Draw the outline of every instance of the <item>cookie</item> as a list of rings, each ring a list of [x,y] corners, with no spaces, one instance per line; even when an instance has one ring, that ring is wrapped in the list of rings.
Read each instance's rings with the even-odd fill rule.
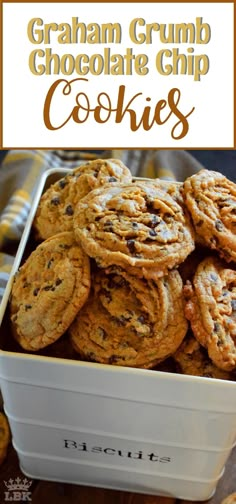
[[[175,352],[181,343],[187,331],[187,323],[184,314],[182,289],[183,287],[181,278],[176,269],[171,271],[167,277],[163,277],[156,282],[137,278],[130,275],[125,270],[111,273],[107,270],[96,273],[92,283],[93,287],[89,299],[80,311],[69,329],[72,343],[75,349],[83,358],[101,363],[135,367],[151,368]]]
[[[183,191],[183,183],[171,180],[165,180],[157,178],[152,179],[148,178],[138,178],[134,179],[134,184],[137,180],[138,184],[141,180],[142,184],[149,184],[147,185],[155,186],[163,190],[168,194],[179,204],[183,206],[184,204],[182,193]]]
[[[185,180],[183,188],[183,197],[188,210],[190,212],[192,220],[196,233],[200,237],[199,241],[212,249],[217,250],[220,256],[228,262],[232,261],[236,261],[236,184],[229,180],[220,173],[204,169]]]
[[[26,350],[31,350],[35,351],[45,347],[58,339],[66,330],[88,297],[90,286],[90,264],[89,259],[79,245],[75,242],[73,232],[64,232],[56,235],[41,243],[31,254],[16,275],[13,285],[10,306],[13,334],[20,345]]]
[[[231,380],[231,374],[228,372],[220,369],[212,363],[208,356],[207,352],[193,336],[187,336],[182,343],[177,351],[173,356],[173,358],[178,365],[178,371],[183,374],[205,377],[219,379],[227,380]]]
[[[10,431],[7,419],[5,415],[1,412],[0,413],[0,464],[2,464],[7,454],[7,450],[10,440]]]
[[[207,349],[209,357],[218,368],[228,371],[236,369],[236,271],[229,269],[225,263],[216,257],[208,257],[201,262],[198,266],[192,282],[188,282],[184,287],[184,294],[186,299],[185,314],[190,323],[194,335],[201,345]]]
[[[105,160],[99,159],[87,163],[80,166],[64,177],[49,187],[41,197],[34,221],[34,228],[37,239],[46,239],[51,236],[60,232],[73,230],[73,215],[78,201],[94,189],[105,184],[113,184],[121,181],[128,182],[132,182],[132,176],[130,171],[120,160],[112,159]]]
[[[156,268],[160,274],[164,274],[181,263],[195,247],[193,233],[190,224],[181,207],[171,196],[154,184],[153,185],[135,181],[133,184],[122,184],[96,189],[80,201],[76,209],[74,217],[74,230],[76,238],[81,244],[88,255],[94,258],[100,267],[106,267],[114,264],[126,268],[137,268],[151,269]]]

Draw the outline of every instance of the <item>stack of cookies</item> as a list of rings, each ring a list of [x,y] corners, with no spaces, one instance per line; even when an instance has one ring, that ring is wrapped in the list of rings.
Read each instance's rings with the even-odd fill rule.
[[[11,433],[10,435],[10,430],[7,418],[4,413],[0,412],[0,465],[2,464],[5,459],[7,455],[7,451],[10,441]]]
[[[13,285],[11,303],[11,318],[14,337],[25,350],[36,351],[54,343],[65,334],[80,358],[101,363],[154,369],[170,356],[175,361],[178,372],[229,379],[236,366],[236,276],[233,263],[236,253],[236,185],[218,173],[204,170],[189,178],[182,184],[145,179],[133,180],[130,171],[117,159],[91,161],[81,166],[51,186],[42,196],[34,221],[35,236],[41,242],[20,268]]]

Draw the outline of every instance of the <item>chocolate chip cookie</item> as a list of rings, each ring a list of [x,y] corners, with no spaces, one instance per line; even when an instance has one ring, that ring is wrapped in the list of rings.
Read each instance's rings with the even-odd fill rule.
[[[177,351],[173,356],[173,360],[174,359],[178,366],[178,371],[183,374],[212,378],[228,380],[233,379],[230,373],[221,369],[214,365],[212,361],[209,358],[206,349],[200,345],[200,343],[196,340],[194,336],[187,336],[182,343]]]
[[[97,159],[80,166],[54,184],[50,186],[42,196],[38,207],[34,221],[35,234],[38,239],[45,239],[58,233],[64,231],[72,231],[73,227],[73,215],[78,201],[95,188],[108,184],[113,184],[121,181],[128,182],[132,182],[132,176],[130,171],[120,160],[112,159]]]
[[[90,264],[89,259],[79,245],[75,242],[73,232],[65,232],[53,236],[40,244],[31,254],[16,274],[12,289],[12,293],[10,305],[12,327],[14,336],[20,345],[27,350],[36,351],[57,340],[66,330],[88,297],[90,286]]]
[[[185,314],[191,325],[192,330],[199,343],[207,349],[209,357],[216,366],[224,370],[229,371],[236,369],[236,271],[227,267],[226,263],[215,257],[208,257],[201,262],[197,269],[192,282],[187,282],[184,288],[184,294],[186,299]]]
[[[182,280],[177,270],[171,271],[168,276],[161,278],[157,281],[142,279],[129,275],[126,271],[120,269],[116,272],[108,270],[96,273],[92,282],[93,286],[87,302],[80,311],[69,329],[73,346],[83,358],[102,363],[134,367],[151,368],[175,352],[181,343],[187,331],[187,322],[184,315],[182,286]]]
[[[232,182],[220,173],[204,169],[185,180],[183,188],[183,195],[185,203],[191,216],[196,233],[200,238],[201,243],[217,251],[221,257],[225,259],[227,262],[236,261],[236,184]]]
[[[171,196],[154,184],[153,185],[135,181],[133,184],[122,184],[96,189],[80,201],[77,206],[74,217],[74,228],[76,239],[80,242],[87,254],[95,259],[99,266],[104,267],[115,264],[125,268],[137,268],[151,269],[156,268],[160,274],[166,274],[168,270],[180,264],[190,253],[195,248],[193,233],[190,223],[182,208]]]
[[[2,464],[5,458],[7,453],[7,449],[10,441],[10,431],[7,419],[5,415],[1,412],[0,413],[0,465]]]

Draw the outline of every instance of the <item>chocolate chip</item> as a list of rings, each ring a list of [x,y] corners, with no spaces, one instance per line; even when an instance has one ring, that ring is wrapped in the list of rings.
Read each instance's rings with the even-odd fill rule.
[[[138,229],[138,223],[136,222],[132,222],[132,227],[136,229],[137,227]]]
[[[112,278],[109,278],[108,281],[108,287],[109,289],[113,289],[117,287],[116,283],[114,282]]]
[[[159,222],[160,224],[160,218],[155,215],[152,215],[151,219],[149,223],[149,224],[151,227],[155,227]]]
[[[224,226],[221,220],[219,219],[218,218],[215,222],[215,229],[216,227],[217,231],[222,232],[224,230]]]
[[[60,204],[60,200],[59,197],[55,197],[51,200],[51,204],[52,204],[56,206]]]
[[[122,315],[121,316],[116,318],[116,321],[119,326],[123,326],[125,325],[127,321],[125,317]]]
[[[112,221],[106,221],[104,224],[104,228],[105,232],[112,232],[113,230],[113,225]]]
[[[218,278],[216,274],[212,273],[210,275],[211,280],[215,281],[213,282],[217,281]]]
[[[129,285],[127,281],[121,276],[116,276],[114,280],[115,286],[120,287],[128,286]]]
[[[33,292],[33,295],[36,296],[37,296],[38,292],[39,292],[40,288],[35,288]]]
[[[224,341],[222,337],[220,336],[218,337],[217,346],[219,347],[224,344]]]
[[[109,364],[112,364],[117,362],[122,358],[116,355],[112,355],[109,359]]]
[[[49,269],[51,267],[52,263],[54,260],[53,258],[49,260],[47,264],[47,268]]]
[[[127,240],[127,246],[129,250],[131,253],[132,254],[136,252],[135,247],[135,240]]]
[[[124,326],[126,324],[126,320],[124,316],[122,315],[119,317],[111,316],[111,319],[113,323],[120,327]]]
[[[74,212],[72,205],[68,205],[65,210],[65,214],[71,216],[75,213]]]
[[[109,179],[109,182],[116,182],[117,180],[117,178],[113,176],[109,177],[108,181]]]
[[[116,276],[115,272],[114,274],[109,276],[108,279],[108,289],[115,289],[119,287],[129,286],[127,285],[129,285],[129,281],[128,283],[127,280],[118,274]],[[120,271],[123,271],[121,270],[123,269],[118,266],[115,266],[116,270]],[[120,270],[118,269],[120,268]]]
[[[149,235],[155,237],[153,236],[157,236],[157,234],[155,230],[154,229],[150,229],[152,230],[149,230]]]
[[[58,286],[62,283],[62,280],[59,278],[57,278],[55,282],[55,285]]]
[[[26,303],[25,308],[26,311],[32,308],[32,305],[28,304],[27,305]]]
[[[63,188],[67,185],[67,181],[65,179],[61,179],[58,184],[59,184],[60,189],[65,189]]]
[[[145,323],[145,317],[142,315],[141,315],[137,318],[138,322],[140,322],[141,324]]]

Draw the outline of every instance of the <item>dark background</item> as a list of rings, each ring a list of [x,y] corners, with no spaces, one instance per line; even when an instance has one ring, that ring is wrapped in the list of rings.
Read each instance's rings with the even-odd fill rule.
[[[206,168],[210,170],[213,170],[221,172],[232,180],[236,181],[236,150],[189,150],[188,152],[192,155]]]

